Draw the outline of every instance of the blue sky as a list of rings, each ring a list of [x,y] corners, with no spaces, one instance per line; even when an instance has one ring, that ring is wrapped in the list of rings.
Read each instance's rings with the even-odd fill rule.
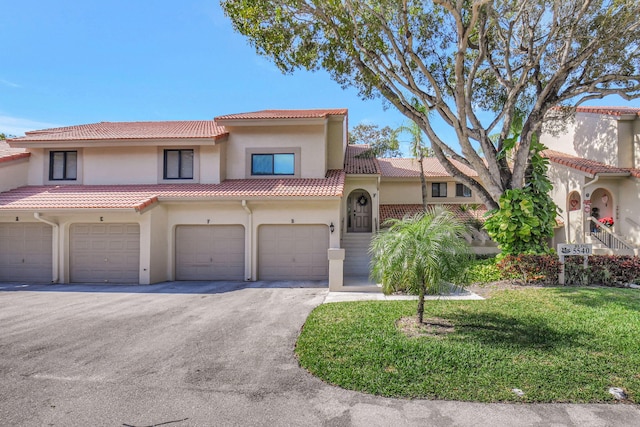
[[[298,71],[292,75],[283,75],[267,58],[258,56],[243,37],[235,33],[216,0],[82,0],[19,0],[0,0],[0,39],[2,43],[3,64],[0,68],[0,132],[19,135],[28,130],[105,121],[187,120],[210,119],[219,115],[268,109],[349,108],[350,127],[363,122],[397,127],[407,120],[392,109],[385,110],[380,99],[362,101],[354,89],[344,90],[323,72]],[[628,103],[608,98],[596,105],[640,105],[640,101]]]
[[[243,37],[233,31],[216,0],[146,1],[76,1],[8,1],[1,0],[0,32],[3,48],[3,65],[0,69],[0,131],[15,134],[44,127],[106,121],[210,119],[218,115],[269,109],[330,108],[349,108],[351,125],[364,121],[394,126],[402,125],[403,117],[393,110],[385,111],[380,100],[362,101],[354,89],[344,91],[323,72],[312,73],[301,71],[291,75],[284,75],[264,57],[259,56]]]

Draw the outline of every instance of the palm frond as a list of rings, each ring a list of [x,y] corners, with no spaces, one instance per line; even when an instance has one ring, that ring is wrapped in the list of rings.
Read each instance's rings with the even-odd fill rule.
[[[383,292],[387,294],[400,290],[418,294],[421,290],[427,293],[440,293],[449,281],[456,279],[464,272],[467,261],[471,256],[468,244],[461,236],[468,230],[451,212],[441,208],[433,208],[409,218],[390,221],[390,227],[374,236],[370,248],[372,259],[372,278],[382,284]]]

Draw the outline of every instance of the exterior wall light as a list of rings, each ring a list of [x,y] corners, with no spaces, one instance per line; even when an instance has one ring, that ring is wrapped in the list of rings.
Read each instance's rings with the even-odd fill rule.
[[[334,222],[331,222],[329,228],[330,228],[330,232],[333,233],[335,229],[335,227],[333,223]]]

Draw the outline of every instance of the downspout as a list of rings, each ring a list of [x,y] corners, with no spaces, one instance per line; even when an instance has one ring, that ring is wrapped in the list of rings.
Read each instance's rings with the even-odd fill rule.
[[[381,175],[377,175],[377,200],[376,204],[377,208],[376,218],[375,233],[379,232],[380,228],[380,202],[380,193]]]
[[[52,283],[59,283],[59,224],[42,218],[38,212],[34,212],[34,218],[39,221],[47,224],[53,227],[52,251],[53,263],[53,276]]]
[[[591,231],[591,221],[587,219],[592,216],[591,215],[591,210],[587,216],[586,214],[586,219],[583,220],[583,235],[586,236],[587,234],[587,230]],[[586,194],[584,190],[588,187],[598,182],[600,177],[600,175],[596,175],[594,179],[587,183],[582,187],[584,199],[586,202]],[[583,210],[583,216],[584,214],[584,208]],[[583,240],[584,242],[584,238],[583,236]],[[585,218],[584,215],[583,218]]]
[[[248,227],[246,231],[246,242],[245,246],[249,248],[248,252],[245,248],[245,254],[249,270],[249,274],[244,281],[251,281],[252,263],[252,250],[253,252],[252,238],[253,222],[251,209],[248,206],[246,200],[242,200],[242,206],[248,215]]]
[[[568,195],[570,195],[571,191],[569,191],[570,185],[569,181],[567,179],[566,187],[567,193],[567,197],[565,197],[565,206],[566,218],[567,224],[565,228],[565,236],[566,242],[571,242],[571,229],[570,204]],[[579,206],[580,209],[583,210],[582,206]]]
[[[594,179],[584,185],[583,184],[583,189],[594,184],[599,181],[600,175],[596,175]]]

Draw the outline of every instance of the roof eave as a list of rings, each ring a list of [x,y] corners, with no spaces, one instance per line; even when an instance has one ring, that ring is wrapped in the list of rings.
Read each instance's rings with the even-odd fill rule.
[[[10,146],[17,148],[50,148],[60,146],[73,148],[92,147],[115,147],[148,146],[183,145],[187,146],[194,145],[214,145],[228,140],[228,132],[224,134],[208,137],[183,137],[149,138],[130,138],[116,139],[112,138],[100,139],[81,139],[59,140],[45,140],[29,141],[11,140]]]
[[[630,172],[615,172],[610,173],[606,172],[599,172],[594,174],[595,176],[606,177],[610,177],[614,178],[621,177],[627,177],[632,176]]]
[[[32,154],[27,152],[25,153],[21,153],[11,154],[7,156],[1,157],[0,158],[0,164],[3,164],[16,162],[22,160],[22,161],[26,161],[31,155]]]
[[[381,176],[380,173],[362,173],[354,172],[356,173],[345,172],[345,175],[349,177],[376,177]]]
[[[97,212],[132,213],[139,213],[138,209],[133,206],[119,208],[107,207],[64,207],[60,208],[39,206],[30,208],[18,207],[14,208],[10,207],[4,207],[0,208],[0,216],[4,213],[11,213],[12,215],[19,214],[31,215],[34,212],[47,212],[59,214],[75,214],[82,213]]]
[[[269,201],[289,201],[328,200],[338,200],[343,197],[343,193],[339,194],[321,196],[307,195],[285,196],[244,195],[234,196],[216,196],[200,197],[166,196],[159,197],[159,203],[195,203],[213,201],[240,201],[244,200],[251,201],[258,201],[262,202]]]
[[[216,119],[216,123],[226,127],[247,127],[270,126],[289,126],[312,125],[323,125],[328,121],[329,117],[320,117],[316,118],[264,118],[260,119],[240,118]]]

